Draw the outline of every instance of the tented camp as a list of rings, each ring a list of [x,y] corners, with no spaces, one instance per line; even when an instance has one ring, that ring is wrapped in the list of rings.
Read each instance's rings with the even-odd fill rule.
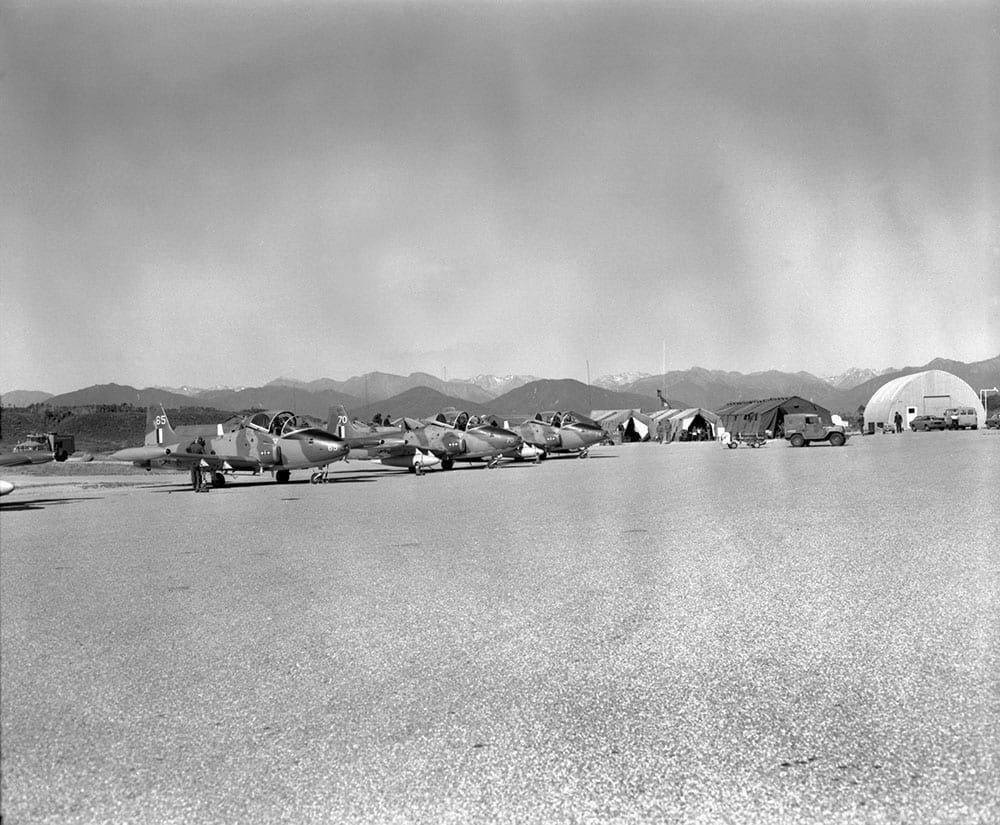
[[[865,408],[864,417],[865,425],[870,433],[877,427],[891,426],[897,411],[902,414],[904,426],[908,426],[913,418],[919,415],[941,415],[946,409],[956,407],[969,407],[976,411],[979,422],[985,421],[985,412],[975,390],[961,378],[942,370],[928,370],[899,377],[884,384],[874,393]]]
[[[672,410],[657,422],[657,438],[666,441],[692,441],[715,440],[718,436],[718,432],[721,422],[720,417],[713,412],[702,408],[689,408],[684,410]]]
[[[726,405],[716,413],[726,431],[732,434],[753,434],[766,437],[781,437],[783,433],[783,423],[785,415],[792,413],[814,413],[820,416],[821,421],[827,424],[831,423],[831,412],[824,407],[797,396],[753,401],[736,401]]]
[[[592,418],[608,433],[609,437],[616,437],[623,442],[637,442],[650,440],[653,436],[655,429],[652,418],[637,409],[628,409],[624,410],[611,410],[593,411]]]
[[[714,412],[700,408],[675,409],[663,409],[651,414],[653,422],[655,440],[664,442],[713,440],[720,436],[721,419]]]

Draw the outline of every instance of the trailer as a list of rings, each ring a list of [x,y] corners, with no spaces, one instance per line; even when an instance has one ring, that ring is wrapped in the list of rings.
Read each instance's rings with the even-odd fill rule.
[[[759,433],[755,432],[746,432],[733,434],[727,433],[723,439],[723,446],[732,449],[736,449],[742,445],[753,448],[757,448],[766,446],[767,438]]]

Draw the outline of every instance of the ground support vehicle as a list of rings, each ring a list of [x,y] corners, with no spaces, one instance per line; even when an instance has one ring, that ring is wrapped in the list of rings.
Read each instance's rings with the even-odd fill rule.
[[[784,419],[784,437],[794,447],[803,447],[815,442],[826,442],[833,446],[844,446],[848,437],[844,427],[840,425],[828,424],[823,423],[818,414],[795,413],[786,415]]]
[[[728,440],[723,444],[730,449],[735,449],[742,445],[754,448],[766,446],[766,437],[755,432],[750,432],[746,433],[740,433],[730,434]]]

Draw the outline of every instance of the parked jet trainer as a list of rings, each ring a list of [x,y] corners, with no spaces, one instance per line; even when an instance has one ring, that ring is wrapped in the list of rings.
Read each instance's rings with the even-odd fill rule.
[[[407,426],[394,427],[388,426],[362,425],[354,421],[343,406],[329,409],[328,429],[347,444],[350,450],[349,458],[377,461],[385,466],[404,468],[419,475],[426,469],[441,466],[441,459],[430,452],[421,449],[406,441]]]
[[[356,450],[366,452],[365,456],[389,466],[404,467],[418,473],[427,467],[439,465],[444,470],[452,469],[456,461],[471,462],[485,462],[487,467],[494,468],[503,457],[514,458],[520,456],[523,442],[519,435],[503,428],[487,424],[469,427],[469,415],[457,412],[451,424],[443,413],[436,419],[419,420],[404,418],[400,427],[391,429],[362,427],[353,422],[344,407],[330,410],[330,427]]]
[[[110,456],[112,460],[130,461],[139,467],[169,466],[190,467],[194,489],[202,489],[201,472],[210,471],[213,486],[224,486],[227,473],[246,472],[257,474],[263,471],[271,472],[277,483],[288,482],[292,469],[322,468],[311,475],[314,483],[325,479],[325,468],[331,463],[345,458],[350,450],[344,440],[316,427],[289,411],[260,412],[244,418],[229,426],[228,430],[217,435],[179,436],[172,428],[162,407],[158,414],[154,408],[147,408],[146,436],[144,446],[120,450]]]
[[[555,413],[539,413],[533,418],[511,427],[525,442],[538,448],[543,459],[549,454],[562,453],[575,453],[582,458],[587,456],[590,448],[604,440],[608,436],[600,426],[581,415],[571,412]]]

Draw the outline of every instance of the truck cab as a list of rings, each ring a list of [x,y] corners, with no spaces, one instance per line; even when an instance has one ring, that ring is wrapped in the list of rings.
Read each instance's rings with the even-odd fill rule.
[[[791,413],[784,416],[784,437],[794,447],[802,447],[814,442],[827,442],[833,446],[842,446],[846,443],[847,435],[844,426],[825,423],[817,413]]]

